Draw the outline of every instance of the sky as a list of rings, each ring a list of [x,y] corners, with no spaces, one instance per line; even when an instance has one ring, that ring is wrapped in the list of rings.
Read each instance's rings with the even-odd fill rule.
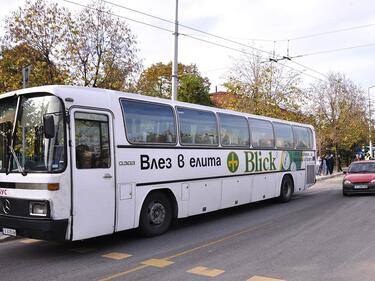
[[[227,39],[224,40],[180,26],[178,57],[179,62],[185,64],[196,64],[203,77],[208,77],[211,83],[211,90],[225,90],[223,85],[235,60],[241,57],[240,50],[251,53],[251,48],[244,46],[250,46],[263,50],[266,60],[271,57],[274,50],[276,55],[293,57],[291,61],[282,60],[282,63],[302,72],[303,82],[305,86],[320,79],[325,80],[328,72],[339,72],[344,74],[367,92],[375,83],[375,2],[371,0],[235,0],[228,1],[209,0],[179,0],[179,24]],[[158,62],[169,63],[173,58],[173,24],[169,23],[116,6],[112,6],[113,13],[129,19],[126,21],[132,32],[136,36],[139,50],[138,56],[142,59],[145,68]],[[174,22],[176,0],[108,0],[113,3]],[[4,20],[13,11],[24,4],[25,0],[0,0],[0,36],[3,32]],[[82,7],[60,0],[56,0],[61,6],[65,6],[74,13],[79,11]],[[132,20],[143,22],[170,30],[166,31],[138,23]],[[90,1],[83,0],[68,0],[86,6]],[[375,100],[375,87],[370,89],[371,99]]]

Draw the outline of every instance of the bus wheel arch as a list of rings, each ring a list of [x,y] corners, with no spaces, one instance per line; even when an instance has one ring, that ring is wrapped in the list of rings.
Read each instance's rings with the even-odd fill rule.
[[[293,178],[291,174],[285,174],[282,179],[280,188],[280,192],[279,201],[283,203],[289,202],[291,199],[294,192],[294,182]]]
[[[178,208],[176,199],[172,192],[168,189],[161,189],[157,190],[153,190],[148,193],[143,202],[139,218],[139,227],[140,231],[143,236],[150,237],[160,235],[167,231],[171,224],[173,219],[177,217]]]

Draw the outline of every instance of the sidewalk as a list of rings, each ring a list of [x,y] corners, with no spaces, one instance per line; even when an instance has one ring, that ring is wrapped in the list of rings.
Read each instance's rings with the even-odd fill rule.
[[[0,232],[0,243],[4,240],[8,238],[8,236],[2,234],[2,232]]]
[[[320,175],[316,176],[316,181],[319,181],[331,178],[336,177],[343,175],[343,172],[333,172],[333,174],[329,175]]]
[[[0,243],[11,240],[16,239],[16,237],[4,235],[0,230]]]

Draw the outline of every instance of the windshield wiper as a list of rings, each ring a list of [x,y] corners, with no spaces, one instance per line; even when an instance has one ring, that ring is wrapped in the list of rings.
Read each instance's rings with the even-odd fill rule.
[[[28,175],[27,174],[26,170],[25,169],[20,163],[18,158],[12,146],[9,146],[8,148],[11,155],[14,159],[16,163],[18,171],[24,176]],[[12,161],[11,160],[11,158],[10,158],[8,162]]]

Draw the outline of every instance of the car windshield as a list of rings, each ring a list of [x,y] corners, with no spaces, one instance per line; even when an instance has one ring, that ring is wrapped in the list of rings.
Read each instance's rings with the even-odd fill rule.
[[[355,163],[351,164],[351,165],[348,171],[350,173],[375,173],[375,162],[370,162],[366,163]]]
[[[0,107],[0,128],[2,133],[0,137],[0,172],[6,172],[6,160],[10,158],[9,172],[55,172],[62,171],[65,167],[65,129],[63,118],[64,111],[62,103],[57,97],[50,95],[23,95],[19,97],[19,106],[14,134],[12,137],[12,132],[15,116],[17,100],[18,97],[2,100]],[[51,138],[46,138],[44,134],[44,123],[43,121],[46,116],[53,116],[55,136]]]

